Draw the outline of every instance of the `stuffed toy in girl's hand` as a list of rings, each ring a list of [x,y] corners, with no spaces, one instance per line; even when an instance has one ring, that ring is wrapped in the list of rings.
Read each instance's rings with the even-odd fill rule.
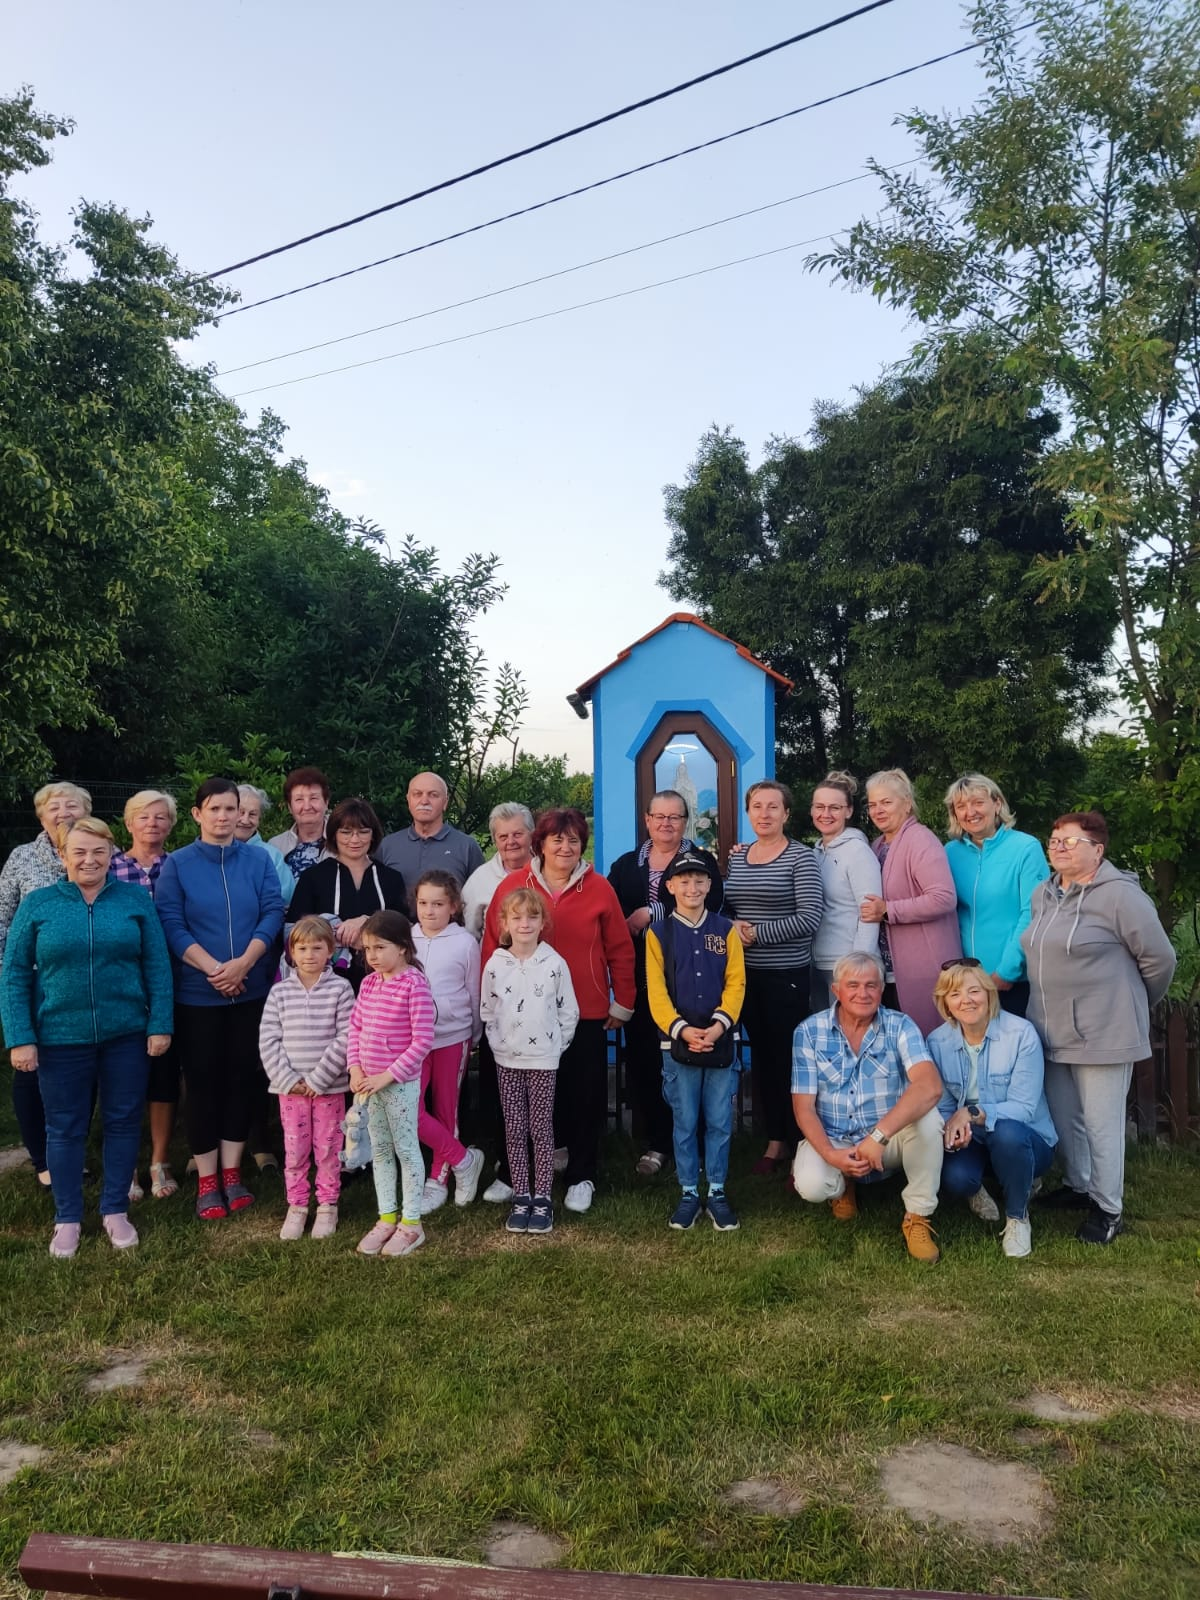
[[[345,1138],[340,1160],[343,1171],[354,1171],[370,1164],[372,1158],[367,1116],[367,1097],[356,1094],[340,1126]]]

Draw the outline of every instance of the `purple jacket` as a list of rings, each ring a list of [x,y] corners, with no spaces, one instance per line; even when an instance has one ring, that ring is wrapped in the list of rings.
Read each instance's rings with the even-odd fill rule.
[[[888,938],[900,1007],[927,1036],[943,1023],[931,998],[942,963],[963,954],[956,910],[957,895],[944,848],[932,831],[910,816],[890,845],[882,871],[882,890],[887,909]],[[879,837],[872,846],[877,856],[882,854],[883,840]]]

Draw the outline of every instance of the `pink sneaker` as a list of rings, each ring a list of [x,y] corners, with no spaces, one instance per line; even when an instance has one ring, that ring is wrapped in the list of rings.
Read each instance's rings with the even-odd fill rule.
[[[123,1250],[136,1246],[139,1241],[139,1235],[124,1213],[105,1215],[102,1220],[104,1228],[114,1249]]]
[[[81,1235],[81,1223],[63,1223],[55,1225],[49,1249],[50,1255],[58,1259],[70,1259],[77,1253]]]
[[[377,1256],[397,1231],[396,1225],[379,1220],[374,1226],[358,1243],[357,1252],[366,1256]]]
[[[396,1229],[391,1238],[383,1247],[381,1254],[390,1257],[403,1256],[412,1253],[426,1241],[423,1228],[419,1224],[413,1227],[401,1226]]]

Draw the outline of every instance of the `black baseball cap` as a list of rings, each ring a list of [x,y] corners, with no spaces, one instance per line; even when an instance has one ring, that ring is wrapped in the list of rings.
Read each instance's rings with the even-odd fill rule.
[[[695,852],[685,851],[676,857],[663,874],[663,881],[667,882],[673,877],[687,873],[697,873],[702,874],[711,880],[714,876],[712,862]]]

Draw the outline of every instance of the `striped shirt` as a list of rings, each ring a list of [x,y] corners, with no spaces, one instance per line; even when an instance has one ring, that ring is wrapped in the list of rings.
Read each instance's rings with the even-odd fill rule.
[[[820,868],[813,850],[799,841],[790,840],[783,852],[770,863],[751,864],[748,849],[729,857],[725,887],[725,913],[737,921],[747,921],[756,928],[755,940],[745,946],[745,962],[749,969],[782,971],[809,965],[813,935],[820,924],[825,906]]]
[[[122,851],[115,851],[111,857],[109,871],[112,878],[118,881],[129,883],[144,889],[154,898],[156,885],[167,857],[165,852],[157,856],[148,869],[144,868],[133,856]]]
[[[794,1034],[791,1088],[793,1094],[815,1095],[815,1111],[830,1140],[840,1144],[855,1144],[870,1132],[903,1095],[914,1063],[931,1061],[930,1051],[916,1024],[902,1012],[880,1007],[856,1055],[838,1022],[837,1005],[815,1014],[799,1025]]]
[[[351,1014],[347,1058],[349,1067],[358,1067],[370,1077],[386,1072],[400,1083],[420,1078],[423,1060],[433,1046],[436,1007],[428,981],[419,969],[408,965],[395,976],[387,979],[372,971],[363,982]]]
[[[260,1025],[260,1054],[271,1092],[286,1095],[303,1083],[320,1095],[335,1094],[348,1089],[347,1051],[348,1029],[355,996],[349,982],[328,968],[311,989],[305,987],[297,971],[288,968],[286,977],[269,990]]]

